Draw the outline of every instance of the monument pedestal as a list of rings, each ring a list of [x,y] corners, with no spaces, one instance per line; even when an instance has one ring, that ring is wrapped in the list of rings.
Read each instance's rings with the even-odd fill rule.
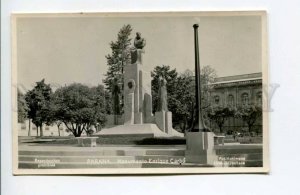
[[[145,66],[143,66],[142,61],[142,55],[145,51],[141,49],[137,49],[133,51],[131,57],[132,62],[124,67],[124,122],[122,125],[114,126],[110,128],[105,128],[100,131],[95,135],[104,136],[133,136],[156,137],[183,137],[183,134],[178,132],[172,128],[172,113],[164,111],[158,113],[158,116],[153,116],[152,111],[151,79],[151,73],[145,70]]]
[[[187,132],[186,135],[186,142],[187,148],[185,154],[187,164],[188,163],[195,163],[200,164],[213,165],[215,160],[217,160],[216,151],[215,153],[214,144],[214,133],[210,132]]]
[[[164,111],[159,111],[161,112],[155,112],[155,122],[160,130],[166,133],[171,133],[172,131],[172,113],[167,111],[168,112]]]
[[[133,124],[128,125],[122,125],[116,126],[111,128],[103,129],[94,135],[103,136],[131,136],[150,137],[170,137],[169,135],[163,132],[158,128],[156,124]]]
[[[152,113],[152,107],[151,84],[151,73],[144,70],[144,66],[138,63],[134,63],[136,64],[131,64],[124,67],[124,103],[125,123],[127,124],[131,123],[132,124],[138,124],[151,123],[153,118]]]

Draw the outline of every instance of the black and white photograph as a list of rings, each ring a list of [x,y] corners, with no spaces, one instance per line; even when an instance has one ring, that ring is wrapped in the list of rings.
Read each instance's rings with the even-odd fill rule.
[[[12,54],[13,148],[13,175],[37,174],[172,174],[195,173],[269,173],[268,100],[268,73],[266,12],[262,11],[220,12],[160,12],[102,13],[12,14]]]

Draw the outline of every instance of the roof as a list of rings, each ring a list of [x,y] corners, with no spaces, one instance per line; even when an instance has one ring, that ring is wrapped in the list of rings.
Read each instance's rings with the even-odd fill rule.
[[[218,84],[226,83],[239,82],[244,81],[261,80],[262,78],[262,74],[260,71],[259,73],[255,73],[239,75],[232,76],[220,77],[216,78],[214,83],[212,83],[213,85]]]
[[[254,73],[250,74],[247,74],[231,76],[224,77],[220,77],[216,78],[214,83],[210,83],[209,85],[213,86],[214,89],[221,88],[240,86],[253,85],[253,84],[255,85],[259,84],[260,86],[262,83],[262,73]]]

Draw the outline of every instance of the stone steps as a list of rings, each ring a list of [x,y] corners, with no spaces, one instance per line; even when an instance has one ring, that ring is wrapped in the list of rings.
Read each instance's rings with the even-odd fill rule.
[[[241,145],[232,146],[217,147],[216,149],[216,153],[218,157],[218,161],[225,162],[226,163],[221,166],[230,167],[259,167],[263,166],[263,152],[262,145],[245,145],[241,144]],[[239,164],[235,162],[240,162],[243,164]],[[228,162],[234,164],[229,165]],[[243,160],[238,160],[241,159]]]
[[[71,151],[33,151],[23,150],[19,151],[19,168],[30,169],[40,169],[45,168],[49,169],[54,168],[58,169],[85,168],[130,168],[153,167],[179,167],[184,158],[184,154],[185,150],[179,149],[127,149],[123,150],[117,149],[96,149],[92,148],[89,152],[85,147],[84,151],[77,150]]]
[[[215,164],[216,167],[262,167],[263,165],[263,161],[261,160],[248,160],[243,164],[218,164],[220,165]]]
[[[64,156],[58,155],[44,155],[32,154],[30,155],[19,155],[19,161],[26,161],[30,160],[34,161],[36,158],[41,159],[60,159],[61,162],[68,162],[77,161],[82,162],[87,159],[108,159],[112,160],[119,159],[129,159],[127,160],[133,159],[137,160],[152,159],[168,159],[172,158],[175,159],[182,158],[185,156],[183,155],[170,155],[172,154],[164,155],[154,155],[128,156],[122,155],[124,156],[108,156],[106,155],[102,156],[102,155],[98,156],[92,155],[94,156],[82,155],[78,156],[74,155],[62,155]],[[226,158],[243,158],[247,160],[248,161],[253,160],[257,160],[262,161],[263,157],[263,155],[259,153],[254,153],[250,154],[234,154],[218,155],[219,159]]]
[[[168,168],[177,167],[182,167],[182,166],[178,164],[164,163],[110,163],[104,164],[106,163],[93,164],[89,164],[82,162],[65,162],[55,163],[52,167],[52,164],[48,164],[47,166],[41,166],[41,164],[30,161],[20,161],[19,164],[19,168],[26,169],[77,169],[81,168],[79,169],[85,168],[83,169],[92,168],[153,168],[157,167],[158,168],[165,168],[170,167]]]
[[[27,155],[19,155],[19,161],[29,161],[27,162],[42,160],[57,160],[60,162],[86,162],[84,163],[93,162],[93,160],[96,164],[98,160],[99,161],[103,162],[108,161],[112,163],[115,163],[119,161],[149,161],[149,162],[157,160],[168,161],[172,160],[173,161],[180,160],[184,158],[184,156],[162,156],[158,155],[148,156],[95,156],[47,156]]]
[[[262,155],[262,149],[259,148],[255,149],[250,148],[250,149],[245,148],[245,149],[243,148],[241,149],[217,149],[216,152],[217,155],[222,155],[237,154],[254,154],[261,153]]]
[[[154,155],[161,155],[180,156],[184,156],[185,150],[153,150],[149,149],[139,150],[114,150],[110,149],[112,150],[107,150],[87,151],[19,151],[19,155],[26,155],[47,156],[98,156],[135,156]]]
[[[44,150],[37,148],[30,148],[19,150],[19,168],[28,169],[41,169],[45,168],[50,169],[66,169],[89,168],[146,168],[181,167],[203,167],[204,165],[184,163],[185,149],[173,147],[165,148],[149,148],[145,147],[117,148],[112,147],[103,148],[96,147],[92,148],[48,148]],[[259,147],[250,147],[242,146],[242,148],[238,148],[218,147],[216,150],[217,157],[219,165],[214,165],[220,167],[258,167],[263,165],[262,159],[263,161],[262,149]],[[244,164],[233,164],[229,165],[225,163],[232,160],[229,159],[241,159],[242,157]]]
[[[263,157],[262,153],[251,153],[249,154],[226,154],[218,155],[218,157],[236,158],[244,158],[248,160],[262,160],[263,158]]]

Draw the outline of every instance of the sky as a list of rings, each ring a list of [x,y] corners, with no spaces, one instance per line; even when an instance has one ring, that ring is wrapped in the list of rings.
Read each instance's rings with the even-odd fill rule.
[[[17,60],[17,75],[18,84],[30,89],[34,86],[35,82],[45,78],[46,83],[54,85],[65,85],[76,82],[94,86],[102,83],[107,69],[106,55],[111,53],[109,42],[117,40],[117,34],[123,25],[130,24],[133,30],[130,38],[134,39],[136,32],[141,32],[142,37],[146,39],[145,53],[143,57],[143,64],[149,72],[157,65],[168,65],[181,73],[188,69],[194,71],[194,33],[193,24],[199,23],[200,66],[209,65],[216,70],[218,76],[226,76],[262,72],[262,40],[261,18],[257,16],[210,16],[134,17],[101,17],[93,15],[88,17],[72,17],[68,16],[52,17],[19,17],[16,22]]]

